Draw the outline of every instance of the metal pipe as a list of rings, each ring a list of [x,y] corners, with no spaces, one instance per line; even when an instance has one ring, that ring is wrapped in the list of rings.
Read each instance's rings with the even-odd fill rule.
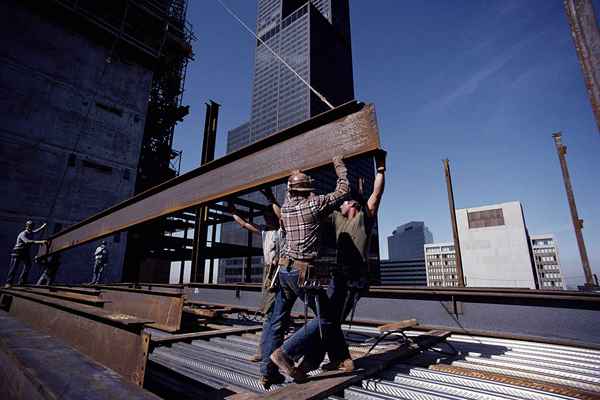
[[[562,135],[560,131],[552,135],[554,140],[561,168],[567,197],[570,209],[572,222],[574,227],[577,243],[586,280],[585,287],[595,287],[590,265],[582,233],[583,224],[583,220],[579,218],[577,210],[568,167],[566,161],[567,146],[562,143],[561,139]]]
[[[463,287],[465,286],[462,263],[457,223],[456,218],[456,214],[453,191],[450,168],[448,159],[444,159],[443,162],[448,195],[448,199],[451,219],[455,252],[455,258],[457,274],[458,286]]]

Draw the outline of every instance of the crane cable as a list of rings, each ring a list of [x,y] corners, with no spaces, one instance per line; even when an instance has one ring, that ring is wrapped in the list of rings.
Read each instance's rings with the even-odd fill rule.
[[[272,49],[261,39],[256,35],[254,31],[247,26],[222,0],[217,0],[218,3],[235,19],[251,34],[263,45],[283,64],[305,84],[311,91],[331,109],[335,108],[324,96],[315,89],[303,78],[281,57]]]

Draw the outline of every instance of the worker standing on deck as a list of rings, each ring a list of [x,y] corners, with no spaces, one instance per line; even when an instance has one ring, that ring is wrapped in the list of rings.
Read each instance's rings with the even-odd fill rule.
[[[333,315],[326,292],[321,287],[319,277],[326,278],[329,274],[315,263],[320,245],[319,234],[322,219],[343,201],[349,192],[349,186],[346,167],[340,157],[334,157],[333,162],[338,179],[335,191],[325,195],[315,195],[312,178],[297,170],[288,178],[288,194],[281,211],[282,230],[285,240],[279,263],[279,286],[274,307],[270,317],[267,329],[263,332],[261,344],[263,352],[260,383],[266,388],[284,381],[283,376],[279,373],[278,368],[296,380],[302,380],[305,376],[295,365],[295,361],[320,344],[322,338],[326,338],[333,321]],[[315,318],[302,329],[298,330],[282,347],[285,323],[289,319],[292,308],[298,296],[315,314]]]
[[[51,286],[54,282],[58,269],[60,265],[60,254],[55,253],[47,257],[36,258],[36,262],[42,266],[42,273],[39,278],[36,284],[37,286],[46,285]]]
[[[33,244],[45,244],[48,242],[44,240],[34,240],[33,238],[34,234],[39,232],[46,228],[46,223],[34,230],[33,227],[34,226],[33,221],[29,220],[25,224],[25,230],[19,233],[17,237],[16,243],[11,253],[10,266],[6,282],[5,287],[10,287],[12,284],[18,269],[23,263],[23,268],[18,279],[18,284],[21,285],[25,283],[31,266],[31,262],[30,249]]]
[[[103,273],[106,266],[108,262],[108,254],[107,243],[104,239],[96,249],[94,253],[94,260],[93,277],[91,285],[95,285],[101,282]]]
[[[263,326],[264,333],[268,323],[269,317],[274,305],[276,292],[273,286],[273,282],[278,264],[281,247],[281,240],[279,219],[281,215],[281,209],[273,193],[270,189],[260,190],[269,202],[269,206],[264,211],[264,220],[265,224],[253,224],[243,219],[237,212],[234,205],[230,203],[227,210],[232,214],[234,221],[244,229],[261,235],[262,239],[264,267],[263,268],[262,291],[263,298],[260,310],[263,314],[265,319]],[[262,354],[260,342],[256,354],[250,358],[250,362],[259,362],[262,358]]]
[[[324,370],[334,370],[339,369],[345,372],[350,372],[354,370],[354,365],[342,331],[341,326],[358,302],[360,295],[368,289],[368,252],[372,231],[385,186],[386,152],[382,150],[375,154],[376,172],[373,191],[365,203],[362,193],[343,202],[339,210],[332,213],[331,218],[336,234],[337,265],[338,269],[332,272],[332,277],[328,289],[328,296],[333,304],[343,305],[334,309],[336,322],[322,347],[313,351],[303,359],[300,368],[304,373],[318,368],[327,351],[330,362],[320,367]]]

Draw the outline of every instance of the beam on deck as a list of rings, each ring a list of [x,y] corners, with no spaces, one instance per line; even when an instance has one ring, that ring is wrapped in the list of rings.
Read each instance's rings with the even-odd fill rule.
[[[380,147],[374,106],[351,102],[261,140],[148,190],[60,232],[51,237],[48,246],[41,246],[39,255],[50,254],[98,239],[169,214],[237,194],[285,179],[295,169],[310,170],[329,164],[334,156],[342,155],[348,158],[369,154]]]

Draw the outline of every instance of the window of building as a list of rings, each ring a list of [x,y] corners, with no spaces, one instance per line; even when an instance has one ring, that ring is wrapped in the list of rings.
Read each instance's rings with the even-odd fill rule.
[[[491,210],[480,211],[474,212],[468,212],[467,214],[469,227],[470,229],[477,228],[497,226],[505,225],[502,209],[493,209]]]

